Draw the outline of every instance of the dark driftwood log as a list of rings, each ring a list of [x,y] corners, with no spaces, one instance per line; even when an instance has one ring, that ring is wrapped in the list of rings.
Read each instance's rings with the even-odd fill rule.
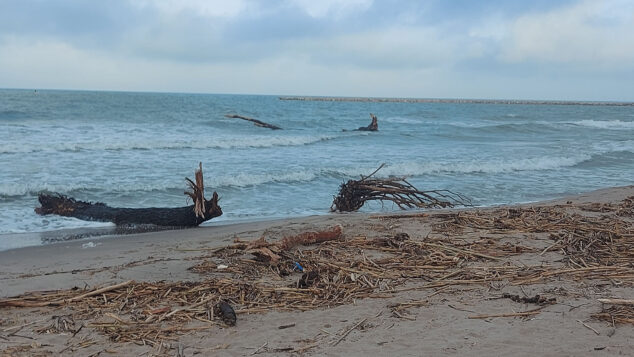
[[[235,114],[228,114],[224,116],[230,118],[236,118],[252,122],[257,126],[271,129],[276,130],[282,129],[282,128],[259,120],[239,115]]]
[[[203,222],[222,215],[222,211],[218,203],[218,194],[214,192],[211,200],[204,199],[203,190],[202,166],[196,173],[196,184],[187,178],[193,192],[184,192],[194,199],[194,205],[175,208],[120,208],[110,207],[102,203],[94,203],[79,201],[58,193],[40,193],[38,197],[41,207],[36,208],[35,212],[41,215],[54,214],[86,220],[93,221],[112,222],[118,225],[151,224],[159,226],[182,227],[190,227],[197,226]]]
[[[376,116],[374,114],[370,113],[370,116],[372,120],[370,124],[368,126],[364,127],[360,127],[357,129],[355,130],[360,131],[378,131],[378,120]]]
[[[470,200],[462,195],[446,190],[421,191],[409,183],[405,178],[397,177],[392,177],[384,179],[371,179],[371,177],[384,167],[384,164],[368,176],[362,176],[360,180],[349,180],[341,185],[338,195],[334,197],[331,207],[331,211],[348,212],[359,210],[367,201],[377,200],[382,201],[390,201],[397,205],[400,209],[415,208],[439,208],[452,207],[457,204],[467,206],[471,205]]]

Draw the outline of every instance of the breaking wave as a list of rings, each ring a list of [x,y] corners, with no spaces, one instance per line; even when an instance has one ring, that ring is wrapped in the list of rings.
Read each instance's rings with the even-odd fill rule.
[[[0,153],[8,154],[42,152],[74,152],[92,150],[114,151],[131,150],[166,150],[189,149],[230,149],[263,148],[286,146],[302,146],[335,139],[340,136],[328,135],[300,136],[264,136],[248,137],[200,138],[169,140],[158,140],[151,138],[137,140],[98,142],[58,142],[49,144],[44,147],[31,143],[20,142],[6,143],[0,143]]]
[[[3,120],[10,120],[21,119],[27,117],[27,113],[22,111],[16,110],[0,110],[0,121]]]
[[[580,120],[582,121],[569,122],[569,124],[593,128],[602,129],[613,130],[634,129],[634,121],[609,120],[605,121],[591,120]]]
[[[511,161],[502,160],[498,161],[449,162],[445,163],[429,162],[424,163],[420,162],[414,162],[400,163],[387,166],[381,169],[379,176],[420,176],[432,174],[457,173],[464,174],[486,173],[488,174],[505,173],[519,171],[530,171],[553,170],[565,167],[572,167],[592,159],[592,155],[580,155],[568,157],[545,157],[529,158]],[[347,177],[359,177],[360,174],[367,174],[373,171],[377,167],[358,167],[341,170],[336,170],[337,173]]]
[[[0,198],[20,197],[29,195],[34,196],[43,191],[58,192],[67,194],[80,191],[93,193],[106,192],[110,195],[114,195],[122,193],[131,193],[161,191],[183,191],[186,187],[185,181],[158,182],[158,181],[137,183],[123,182],[119,183],[113,182],[53,184],[32,182],[11,184],[5,183],[0,183]],[[270,183],[282,183],[307,182],[316,179],[319,172],[304,170],[306,171],[269,173],[239,173],[232,175],[212,176],[205,180],[205,187],[212,189],[220,189],[228,187],[242,187],[255,186]]]
[[[434,174],[473,174],[482,173],[491,174],[527,171],[555,170],[560,168],[576,166],[584,162],[592,160],[593,156],[588,154],[573,156],[527,158],[516,160],[453,162],[407,162],[388,165],[381,170],[379,176],[420,176]],[[249,173],[238,173],[229,175],[213,176],[206,180],[206,186],[215,190],[225,188],[239,188],[274,183],[288,183],[309,182],[324,177],[343,179],[358,178],[375,170],[377,167],[363,166],[342,168],[319,168],[285,172]],[[66,193],[75,191],[121,193],[163,191],[179,191],[185,188],[184,182],[177,181],[169,182],[150,181],[136,184],[127,182],[118,184],[114,182],[55,185],[44,183],[6,184],[0,184],[0,197],[9,197],[29,195],[35,195],[42,191],[62,192]]]

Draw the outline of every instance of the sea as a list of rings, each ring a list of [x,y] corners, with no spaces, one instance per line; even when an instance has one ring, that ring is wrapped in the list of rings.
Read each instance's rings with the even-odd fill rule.
[[[38,193],[45,191],[61,193],[83,201],[102,202],[115,207],[178,207],[191,204],[185,195],[186,177],[193,178],[195,169],[202,163],[207,198],[217,190],[224,215],[202,224],[210,226],[235,222],[329,214],[332,201],[342,183],[367,175],[383,164],[376,177],[403,176],[420,190],[448,189],[468,197],[475,206],[523,203],[556,198],[602,188],[634,184],[634,106],[601,103],[440,101],[282,100],[280,96],[0,89],[0,251],[15,248],[89,236],[114,230],[112,223],[84,221],[68,217],[36,215]],[[235,113],[282,127],[280,131],[259,127],[250,122],[224,116]],[[398,211],[394,204],[378,202],[364,206],[362,212]],[[370,123],[370,112],[378,116],[379,132],[352,131]]]

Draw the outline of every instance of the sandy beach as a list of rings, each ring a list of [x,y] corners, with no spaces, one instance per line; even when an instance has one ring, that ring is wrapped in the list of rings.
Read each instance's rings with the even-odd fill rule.
[[[390,355],[407,356],[440,355],[591,356],[634,355],[634,262],[631,254],[634,242],[634,185],[606,189],[552,201],[506,207],[381,214],[338,214],[79,240],[0,252],[0,356],[92,356],[163,355],[170,356],[327,355]],[[285,250],[271,243],[310,232],[331,232],[341,225],[342,235],[323,243],[292,246]],[[230,304],[237,314],[235,325],[214,310],[215,304],[222,300]],[[602,302],[597,299],[626,299],[620,304]],[[269,243],[252,243],[263,235]],[[306,272],[292,269],[296,261]]]

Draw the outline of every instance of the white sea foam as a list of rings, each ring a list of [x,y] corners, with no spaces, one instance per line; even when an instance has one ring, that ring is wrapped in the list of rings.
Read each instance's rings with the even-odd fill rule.
[[[184,181],[176,180],[173,182],[136,182],[128,183],[98,182],[79,184],[67,183],[69,184],[58,185],[38,182],[18,183],[0,183],[0,197],[17,197],[27,195],[36,195],[40,192],[45,191],[66,193],[79,190],[91,192],[100,191],[112,193],[133,193],[158,191],[181,190],[185,188]],[[252,173],[245,173],[241,172],[234,175],[229,175],[211,176],[206,179],[206,186],[215,188],[230,187],[240,187],[255,186],[268,183],[282,183],[307,182],[315,179],[318,173],[310,169],[294,172]]]
[[[430,174],[455,173],[469,174],[474,173],[485,173],[492,174],[519,171],[529,171],[550,170],[577,165],[592,158],[589,154],[572,156],[526,158],[515,160],[502,159],[498,160],[465,161],[453,162],[408,162],[392,164],[385,167],[380,171],[380,176],[418,176]],[[228,175],[210,176],[206,181],[206,186],[216,189],[226,187],[241,187],[256,186],[271,183],[286,183],[309,182],[316,179],[320,175],[356,178],[360,175],[372,172],[376,167],[362,167],[332,168],[326,167],[286,172],[240,173]],[[93,191],[100,190],[112,193],[145,192],[175,190],[183,189],[184,185],[181,181],[169,182],[137,182],[122,184],[118,184],[110,182],[102,182],[90,184],[73,184],[55,185],[34,182],[24,183],[0,183],[0,197],[7,197],[27,195],[35,195],[40,191],[67,192],[78,190]],[[624,148],[613,146],[613,150],[620,151]],[[632,150],[633,142],[629,142],[629,149]]]
[[[634,153],[634,140],[626,140],[624,141],[598,142],[593,144],[592,147],[596,152],[602,154],[606,154],[612,152],[630,152]]]
[[[178,190],[185,188],[184,181],[176,181],[168,183],[164,182],[136,182],[128,183],[106,182],[80,183],[52,184],[32,181],[27,183],[0,183],[0,197],[9,197],[29,195],[36,195],[42,191],[57,192],[85,191],[92,192],[96,190],[102,190],[113,193],[144,192]]]
[[[35,213],[32,208],[22,208],[18,209],[6,210],[0,214],[0,222],[3,222],[0,226],[0,234],[13,233],[42,232],[64,229],[81,228],[89,228],[112,227],[114,223],[105,222],[85,221],[70,217],[65,217],[53,215],[40,216]]]
[[[315,179],[317,175],[315,171],[309,170],[305,170],[301,171],[291,172],[265,173],[257,174],[240,173],[236,175],[227,175],[211,178],[210,187],[242,187],[259,185],[274,182],[282,182],[286,183],[299,182],[306,182]]]
[[[0,183],[0,197],[24,196],[30,194],[34,195],[42,191],[61,192],[66,192],[84,189],[93,189],[92,185],[82,184],[76,184],[70,183],[62,185],[58,185],[40,182],[28,181],[29,182],[7,183],[6,182]]]
[[[401,117],[388,117],[386,118],[382,118],[381,117],[379,125],[381,125],[380,123],[383,122],[389,123],[404,124],[418,124],[416,125],[423,123],[424,121],[420,119],[416,119]]]
[[[567,122],[571,124],[587,127],[602,129],[615,130],[634,129],[634,121],[609,120],[602,121],[598,120],[580,120],[582,121]]]
[[[0,154],[43,152],[74,152],[88,150],[147,150],[176,149],[229,149],[262,148],[286,146],[295,146],[308,145],[337,138],[339,135],[294,135],[291,136],[222,137],[216,138],[211,136],[165,140],[153,138],[131,138],[126,140],[116,139],[92,142],[83,142],[61,141],[50,143],[45,146],[39,146],[31,141],[7,142],[0,143]]]
[[[487,160],[462,162],[406,162],[389,165],[380,170],[380,176],[419,176],[431,174],[458,173],[462,174],[481,173],[493,174],[500,173],[505,173],[517,171],[529,171],[552,170],[561,168],[574,166],[591,159],[593,156],[584,154],[575,156],[545,157],[526,158],[517,160]],[[368,174],[377,168],[365,167],[358,167],[356,168],[341,169],[336,171],[344,176],[357,177],[361,174]]]

